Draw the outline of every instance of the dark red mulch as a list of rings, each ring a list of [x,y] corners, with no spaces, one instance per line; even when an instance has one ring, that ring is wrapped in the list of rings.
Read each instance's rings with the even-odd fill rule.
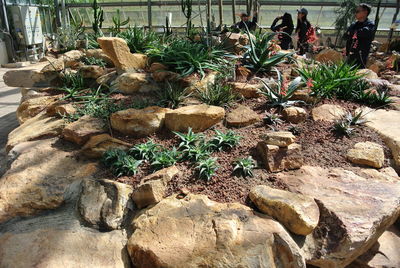
[[[233,130],[239,135],[243,137],[239,146],[227,152],[215,152],[212,157],[218,157],[219,168],[215,177],[209,182],[197,178],[196,170],[190,162],[185,162],[176,164],[182,173],[179,177],[171,181],[168,186],[167,195],[179,192],[183,188],[187,188],[190,192],[208,195],[210,199],[221,202],[237,202],[249,204],[247,197],[250,190],[255,185],[264,184],[279,188],[286,188],[277,179],[273,173],[269,173],[263,168],[260,157],[255,147],[260,139],[260,135],[270,130],[269,126],[261,122],[251,126]],[[314,122],[310,117],[306,122],[296,125],[300,133],[297,140],[303,147],[303,153],[306,165],[317,165],[323,167],[349,167],[353,166],[344,158],[347,152],[355,143],[365,141],[372,141],[384,146],[386,159],[391,158],[390,152],[376,133],[362,126],[356,128],[354,135],[350,137],[337,136],[332,130],[333,122]],[[255,175],[252,179],[232,176],[232,162],[238,158],[243,158],[251,155],[258,163],[259,167],[254,171]],[[164,146],[170,148],[179,144],[178,140],[170,131],[164,130],[147,138],[137,139],[119,134],[113,133],[119,139],[135,144],[146,142],[150,138]],[[138,175],[129,177],[120,177],[115,180],[136,186],[144,176],[152,173],[149,164],[143,164]],[[244,100],[241,103],[250,107],[260,114],[264,114],[267,109],[265,98]],[[350,112],[360,105],[340,100],[325,100],[315,106],[325,103],[339,104]],[[226,127],[222,123],[203,133],[210,138],[214,133],[214,129],[226,131]],[[284,123],[275,128],[279,130],[287,130],[292,125]],[[116,179],[109,171],[105,170],[102,175],[111,179]],[[310,112],[312,105],[303,107]],[[387,159],[384,166],[389,166]]]

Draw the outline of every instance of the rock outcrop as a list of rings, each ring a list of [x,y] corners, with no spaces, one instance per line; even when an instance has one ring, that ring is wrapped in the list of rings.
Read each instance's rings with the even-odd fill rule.
[[[313,198],[307,196],[269,187],[270,186],[260,185],[251,189],[249,196],[252,201],[258,208],[262,212],[276,219],[293,233],[301,235],[308,235],[314,230],[318,223],[320,214],[318,206]]]
[[[339,168],[326,169],[318,167],[303,166],[300,170],[277,174],[277,179],[286,186],[289,191],[310,196],[316,200],[320,210],[320,219],[318,225],[311,234],[297,240],[303,251],[303,255],[308,263],[320,267],[345,267],[370,248],[390,225],[395,222],[400,213],[400,184],[387,182],[377,178],[371,177],[367,178],[359,176],[350,171]]]
[[[40,97],[30,98],[22,102],[19,106],[16,112],[19,123],[22,124],[27,120],[34,117],[38,114],[44,110],[45,110],[55,102],[61,96],[44,96]]]
[[[83,145],[88,141],[91,136],[99,134],[106,132],[105,124],[102,119],[92,117],[88,115],[85,115],[76,121],[69,124],[64,128],[62,132],[62,136],[67,140],[75,143],[79,145]]]
[[[205,196],[188,194],[184,199],[179,199],[175,196],[168,197],[153,207],[144,211],[133,220],[134,234],[130,237],[127,247],[133,264],[138,268],[147,267],[246,267],[286,267],[291,268],[306,267],[297,245],[279,223],[267,217],[255,213],[247,207],[236,203],[224,204],[211,201]]]

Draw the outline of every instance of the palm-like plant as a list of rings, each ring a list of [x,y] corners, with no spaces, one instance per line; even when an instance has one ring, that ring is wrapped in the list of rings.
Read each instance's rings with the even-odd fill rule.
[[[276,86],[272,86],[264,80],[260,79],[265,89],[259,91],[260,93],[267,97],[269,101],[269,106],[273,107],[282,108],[291,106],[302,101],[294,101],[290,99],[302,83],[300,76],[295,79],[289,84],[281,74],[275,67],[274,69],[278,76],[275,82]]]

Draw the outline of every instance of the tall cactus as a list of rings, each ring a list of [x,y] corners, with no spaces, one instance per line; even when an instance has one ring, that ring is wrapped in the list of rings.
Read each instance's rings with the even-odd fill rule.
[[[193,0],[181,0],[181,7],[183,15],[186,17],[187,21],[186,23],[187,27],[186,32],[188,36],[192,27],[191,19],[192,13],[192,8]]]
[[[114,36],[121,32],[121,26],[124,26],[128,24],[130,20],[129,16],[125,21],[121,21],[120,12],[120,10],[118,9],[116,10],[117,14],[117,15],[112,17],[112,22],[113,20],[114,25],[111,29],[112,32]]]
[[[97,0],[94,0],[93,3],[92,7],[94,14],[94,20],[92,26],[93,29],[96,36],[102,35],[102,31],[101,31],[103,20],[104,22],[104,12],[100,6],[98,5]]]

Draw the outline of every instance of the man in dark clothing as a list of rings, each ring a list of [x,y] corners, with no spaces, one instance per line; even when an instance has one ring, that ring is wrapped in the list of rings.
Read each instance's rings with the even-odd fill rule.
[[[371,7],[367,4],[362,3],[357,7],[355,16],[356,22],[352,23],[345,33],[344,38],[347,40],[346,45],[346,50],[347,62],[350,64],[355,64],[361,68],[366,68],[366,64],[373,39],[373,33],[375,29],[374,23],[368,19],[368,15],[369,15],[371,11]]]
[[[249,15],[245,13],[241,13],[240,17],[241,19],[241,21],[237,23],[233,26],[234,28],[242,30],[246,30],[246,26],[247,24],[247,28],[252,31],[256,29],[257,23],[257,12],[254,12],[252,21],[249,21]]]
[[[278,35],[278,40],[279,38],[281,48],[285,50],[289,49],[292,39],[291,40],[291,35],[294,29],[294,27],[292,17],[289,13],[284,13],[284,15],[276,18],[273,22],[271,26],[271,30],[274,32],[283,32]],[[279,25],[276,25],[279,20],[283,20],[282,21]]]

